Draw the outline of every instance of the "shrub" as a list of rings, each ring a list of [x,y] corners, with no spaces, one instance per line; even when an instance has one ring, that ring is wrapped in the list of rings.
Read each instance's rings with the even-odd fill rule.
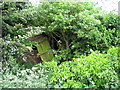
[[[112,47],[108,52],[107,54],[102,54],[98,51],[95,51],[91,50],[91,54],[88,56],[80,56],[80,58],[74,58],[73,61],[68,61],[64,62],[58,66],[57,67],[57,63],[55,61],[49,62],[47,64],[49,68],[50,71],[51,69],[53,73],[51,78],[50,81],[52,81],[53,87],[58,88],[118,88],[118,76],[116,69],[118,70],[118,54],[117,56],[118,51],[118,47]]]
[[[35,8],[31,8],[22,10],[19,12],[14,12],[12,15],[11,13],[7,19],[6,15],[3,15],[3,30],[4,30],[3,34],[8,33],[10,33],[12,37],[20,35],[25,35],[29,30],[23,29],[26,28],[27,28],[31,26],[34,27],[39,27],[43,26],[45,27],[44,32],[45,30],[45,34],[49,35],[52,38],[57,41],[58,45],[58,47],[63,46],[64,46],[65,49],[71,48],[73,52],[76,50],[78,50],[82,52],[89,52],[90,48],[94,49],[94,50],[98,49],[99,50],[103,50],[108,47],[112,45],[111,44],[115,46],[118,45],[118,15],[111,13],[107,14],[103,13],[101,9],[99,8],[94,9],[93,7],[94,5],[93,3],[83,2],[77,2],[73,3],[67,2],[46,2],[39,5],[39,6]],[[24,33],[21,33],[21,31],[23,32],[24,30]],[[8,21],[9,21],[9,23],[5,22]],[[61,43],[59,42],[60,40],[61,42]]]
[[[35,70],[37,69],[36,67],[32,67],[32,69],[24,69],[22,70],[18,69],[16,73],[17,74],[11,73],[9,69],[11,68],[7,68],[8,71],[1,75],[3,76],[1,76],[2,80],[1,87],[4,88],[46,88],[50,87],[49,84],[50,74],[49,76],[50,72],[45,70],[44,71],[44,67],[43,69],[41,65],[41,69],[40,67],[39,70]],[[2,70],[1,72],[3,73],[4,71]]]
[[[29,63],[22,65],[24,64],[20,63],[22,59],[23,60],[26,62],[27,62],[26,59],[27,60],[25,56],[24,57],[24,52],[26,52],[30,49],[27,48],[27,46],[31,46],[31,44],[28,39],[28,37],[19,35],[19,37],[15,37],[12,39],[8,34],[7,36],[3,38],[5,39],[1,39],[2,42],[1,46],[2,44],[2,58],[1,60],[2,64],[1,77],[2,81],[1,86],[3,88],[47,88],[49,83],[48,80],[49,82],[49,76],[50,72],[44,70],[45,66],[43,69],[42,65],[40,66],[39,64],[39,70],[36,70],[36,67],[33,67],[33,63]],[[32,36],[32,34],[30,33],[28,33],[28,36]]]
[[[64,2],[60,3],[44,3],[38,7],[38,10],[37,10],[40,15],[38,19],[37,19],[39,23],[38,24],[46,27],[46,31],[45,33],[49,34],[51,33],[57,41],[61,41],[61,43],[58,44],[58,47],[60,47],[60,44],[66,46],[63,48],[67,49],[70,48],[74,51],[77,50],[85,52],[89,52],[90,48],[94,49],[94,50],[98,49],[99,50],[103,50],[106,48],[107,48],[112,45],[118,45],[118,15],[112,13],[106,14],[102,12],[100,8],[96,8],[96,9],[93,8],[94,4],[92,4],[85,2],[86,3],[81,2],[73,3]],[[74,9],[75,7],[75,11]]]
[[[13,38],[11,38],[10,34],[9,34],[2,39],[1,37],[2,54],[2,59],[1,59],[3,66],[4,72],[8,67],[15,68],[13,69],[17,70],[17,66],[16,68],[15,65],[18,65],[18,62],[20,66],[22,64],[20,63],[22,60],[26,62],[28,61],[26,59],[28,58],[25,56],[25,52],[30,51],[30,48],[32,51],[32,45],[36,45],[35,42],[31,42],[29,39],[29,37],[31,37],[40,33],[42,33],[42,31],[37,29],[41,29],[40,27],[36,28],[38,27],[28,27],[30,28],[26,28],[26,30],[29,29],[29,32],[26,33],[26,35],[20,35],[16,36]],[[13,71],[15,70],[10,69]],[[30,66],[29,64],[28,66]],[[31,53],[32,55],[32,52]]]
[[[11,32],[13,28],[15,25],[15,24],[19,24],[21,22],[15,22],[18,21],[17,17],[18,19],[19,17],[19,21],[23,22],[20,24],[24,24],[25,22],[24,18],[23,20],[20,14],[13,15],[18,12],[18,13],[22,10],[27,9],[33,6],[29,6],[32,4],[28,2],[4,2],[2,5],[2,29],[3,33],[2,31],[2,37],[6,36],[8,34],[14,35],[15,31],[14,33],[12,32]],[[17,18],[15,18],[16,16]]]

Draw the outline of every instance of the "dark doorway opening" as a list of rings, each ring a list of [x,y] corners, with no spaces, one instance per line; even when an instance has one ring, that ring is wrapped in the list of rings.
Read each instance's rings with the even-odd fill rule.
[[[32,53],[33,51],[33,56],[32,57],[34,61],[34,63],[37,63],[35,64],[42,62],[41,57],[37,55],[38,53],[38,52],[37,48],[34,44],[32,48],[33,49]]]

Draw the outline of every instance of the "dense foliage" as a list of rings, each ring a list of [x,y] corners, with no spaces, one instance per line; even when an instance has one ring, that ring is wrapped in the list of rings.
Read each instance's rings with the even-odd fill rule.
[[[119,16],[111,12],[111,13],[107,14],[102,11],[101,8],[94,8],[94,3],[82,2],[73,2],[75,3],[67,2],[46,2],[41,4],[37,7],[30,6],[30,3],[16,3],[10,2],[12,3],[3,3],[2,8],[2,30],[3,28],[2,37],[2,57],[3,57],[2,61],[3,67],[2,74],[2,87],[31,87],[38,88],[36,87],[46,88],[44,87],[77,88],[118,88],[118,78],[117,74],[119,70],[118,63],[118,57],[119,37],[120,39],[118,28],[119,30],[119,21],[118,23]],[[50,43],[52,47],[54,56],[53,60],[50,62],[43,62],[34,66],[30,63],[27,63],[25,53],[32,50],[32,46],[37,44],[36,43],[30,42],[29,38],[33,36],[39,34],[43,34],[47,35]],[[21,63],[21,60],[25,61],[26,65]]]
[[[7,35],[8,34],[14,34],[11,32],[11,28],[12,30],[15,25],[16,25],[16,27],[18,26],[19,27],[21,26],[16,24],[19,24],[16,22],[17,21],[12,18],[16,16],[13,16],[14,13],[18,12],[19,14],[20,11],[31,7],[31,4],[27,2],[11,2],[13,3],[9,2],[4,2],[2,5],[2,31],[3,29],[2,35],[3,37]],[[25,21],[22,20],[21,22],[23,23]],[[18,15],[17,17],[21,18],[21,16],[19,17]],[[18,28],[16,28],[16,29],[20,29]],[[20,22],[20,19],[19,20]]]
[[[58,66],[56,61],[46,62],[43,64],[40,63],[40,64],[35,65],[32,69],[28,69],[22,70],[18,69],[15,76],[12,72],[10,72],[2,76],[3,80],[1,81],[3,82],[2,87],[15,87],[20,88],[18,87],[44,88],[84,88],[103,88],[101,89],[108,88],[118,88],[118,73],[117,75],[118,69],[118,57],[117,59],[118,53],[118,47],[112,47],[108,50],[107,54],[102,54],[98,51],[95,51],[91,50],[91,54],[88,56],[83,55],[78,58],[73,58],[73,60],[64,62],[60,65]]]
[[[117,88],[118,86],[118,78],[117,74],[118,66],[118,57],[117,59],[118,53],[118,47],[113,47],[108,50],[107,54],[102,54],[98,52],[100,51],[95,51],[91,50],[91,54],[88,56],[83,55],[79,58],[75,58],[71,61],[68,62],[68,61],[62,63],[61,65],[57,66],[57,64],[58,63],[54,62],[47,63],[49,67],[50,68],[48,69],[53,71],[52,75],[53,74],[50,80],[51,80],[54,87],[57,88]]]

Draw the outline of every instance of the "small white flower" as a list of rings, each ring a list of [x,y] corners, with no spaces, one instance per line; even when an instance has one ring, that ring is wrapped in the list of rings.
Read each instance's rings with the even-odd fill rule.
[[[100,20],[96,20],[97,24],[101,24]]]
[[[59,39],[58,43],[62,43]]]
[[[91,82],[94,86],[95,82],[94,81]]]
[[[72,47],[74,48],[76,46],[73,45]]]
[[[60,83],[63,83],[61,80]]]
[[[31,76],[27,76],[27,79],[30,80],[31,78]]]
[[[38,72],[40,73],[42,71],[39,70]]]
[[[36,67],[32,67],[32,70],[36,70],[38,68]]]
[[[46,70],[45,70],[45,72],[50,72]]]
[[[38,77],[40,76],[35,76],[36,79],[40,78]]]
[[[10,41],[5,41],[8,43],[10,43]]]

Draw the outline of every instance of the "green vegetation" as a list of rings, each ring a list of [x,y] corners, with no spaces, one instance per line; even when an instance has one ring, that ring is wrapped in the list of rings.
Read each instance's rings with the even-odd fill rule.
[[[57,63],[53,62],[47,63],[49,67],[49,69],[53,71],[53,75],[50,80],[55,88],[88,88],[114,88],[118,87],[117,82],[118,84],[118,78],[116,70],[118,70],[118,62],[117,58],[118,52],[118,48],[112,47],[113,48],[109,49],[107,54],[102,54],[98,52],[100,51],[92,51],[91,49],[91,54],[88,56],[83,55],[79,58],[75,58],[71,61],[67,61],[62,63],[61,65],[57,66]],[[110,53],[112,52],[113,54]]]
[[[118,64],[119,60],[119,45],[120,43],[119,38],[120,38],[118,30],[119,28],[119,16],[111,12],[107,14],[102,11],[101,8],[93,8],[94,3],[82,2],[47,2],[41,4],[37,7],[30,6],[30,3],[16,3],[10,2],[12,3],[3,3],[2,6],[2,39],[1,37],[2,45],[2,87],[12,87],[21,88],[25,87],[36,88],[98,88],[102,89],[107,88],[118,88],[119,84],[118,82],[119,74],[119,68]],[[53,60],[46,62],[39,63],[34,66],[33,62],[28,62],[25,53],[29,53],[28,51],[32,51],[32,46],[36,46],[38,42],[30,42],[29,38],[38,34],[42,34],[48,37],[54,56]],[[23,65],[22,61],[26,62]]]

